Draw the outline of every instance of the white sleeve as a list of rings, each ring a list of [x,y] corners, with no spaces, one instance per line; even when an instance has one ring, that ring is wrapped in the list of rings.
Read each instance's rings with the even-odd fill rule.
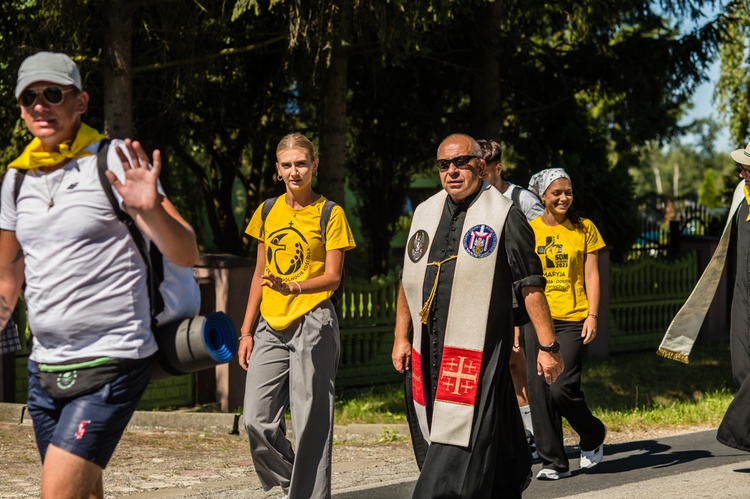
[[[520,208],[528,220],[531,220],[540,216],[544,213],[544,208],[538,197],[533,193],[525,189],[520,190],[519,200]]]
[[[0,229],[12,231],[16,231],[16,210],[15,187],[15,183],[18,172],[17,168],[9,168],[4,177],[0,194]]]

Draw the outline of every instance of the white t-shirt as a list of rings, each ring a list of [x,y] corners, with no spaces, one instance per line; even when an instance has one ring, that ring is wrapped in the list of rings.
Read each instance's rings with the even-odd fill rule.
[[[99,180],[97,169],[96,143],[87,149],[95,154],[69,162],[65,167],[48,173],[33,169],[26,174],[16,201],[13,196],[17,169],[9,169],[3,180],[0,216],[0,229],[14,231],[24,254],[26,288],[24,294],[28,310],[28,320],[34,337],[31,360],[44,363],[58,363],[84,358],[105,356],[132,359],[148,357],[158,349],[151,331],[146,266],[126,226],[118,220]],[[122,182],[125,174],[114,147],[123,141],[111,141],[108,153],[108,166]],[[51,196],[55,206],[47,207]]]
[[[544,213],[544,208],[541,202],[537,196],[529,190],[521,188],[515,184],[507,181],[508,187],[503,194],[506,198],[513,200],[512,193],[514,189],[520,189],[520,191],[518,202],[518,207],[526,217],[528,221],[540,216]]]

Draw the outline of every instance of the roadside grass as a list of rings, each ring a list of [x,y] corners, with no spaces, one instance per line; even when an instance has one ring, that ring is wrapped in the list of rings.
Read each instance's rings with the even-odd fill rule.
[[[606,359],[587,359],[583,365],[582,388],[592,412],[613,431],[638,431],[652,428],[671,429],[687,428],[692,426],[717,427],[733,396],[729,348],[728,344],[697,344],[687,365],[657,356],[653,350],[648,351],[613,355]],[[336,424],[368,423],[383,424],[406,422],[403,391],[401,385],[389,385],[363,390],[340,392],[337,397],[335,418]]]
[[[389,424],[406,423],[405,403],[402,385],[385,385],[363,390],[348,390],[337,395],[334,420],[337,425],[359,424]]]
[[[697,344],[692,352],[689,365],[656,356],[654,351],[639,352],[613,355],[606,359],[592,359],[585,362],[582,378],[582,388],[592,412],[614,431],[641,430],[651,428],[687,428],[692,426],[717,427],[734,395],[728,344]]]

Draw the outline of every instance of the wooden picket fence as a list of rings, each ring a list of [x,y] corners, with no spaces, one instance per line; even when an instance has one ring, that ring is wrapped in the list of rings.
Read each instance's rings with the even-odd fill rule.
[[[697,254],[693,252],[681,259],[671,262],[665,262],[652,259],[645,259],[621,265],[611,265],[610,276],[610,333],[609,352],[621,352],[657,348],[670,322],[690,294],[698,278]]]
[[[340,359],[336,384],[340,388],[374,385],[400,381],[401,375],[394,370],[391,360],[396,301],[399,281],[396,271],[387,275],[373,278],[369,281],[347,280],[342,302],[339,307],[340,339]]]
[[[674,262],[645,259],[621,265],[612,264],[610,268],[610,353],[656,348],[666,328],[691,291],[698,278],[697,257],[694,252],[682,259]],[[396,303],[399,283],[398,273],[394,272],[367,281],[348,279],[338,311],[340,326],[340,358],[336,384],[338,388],[360,387],[399,382],[402,376],[394,370],[391,360]],[[140,408],[189,405],[193,403],[194,384],[191,375],[159,381],[151,384]],[[26,394],[26,360],[28,356],[30,339],[28,333],[21,335],[24,348],[18,355],[16,361],[16,402],[24,402]]]

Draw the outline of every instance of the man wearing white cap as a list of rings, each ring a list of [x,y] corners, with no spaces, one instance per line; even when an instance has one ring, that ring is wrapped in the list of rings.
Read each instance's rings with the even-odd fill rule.
[[[730,317],[731,360],[734,383],[739,389],[733,401],[730,405],[717,432],[717,439],[722,443],[731,447],[750,452],[750,357],[750,319],[747,314],[750,308],[750,233],[750,143],[746,148],[733,151],[730,155],[739,165],[739,176],[742,180],[735,191],[735,201],[730,212],[730,220],[735,220],[736,230],[736,268]]]
[[[104,136],[80,121],[90,101],[75,63],[65,54],[40,52],[24,60],[18,72],[15,95],[19,102],[21,116],[34,138],[19,157],[11,162],[3,181],[0,217],[0,327],[8,320],[24,283],[29,323],[34,336],[28,364],[29,383],[27,404],[42,461],[41,497],[62,498],[103,497],[102,471],[108,462],[148,383],[156,345],[151,329],[146,265],[126,225],[119,221],[103,189],[98,172],[98,151],[107,165],[106,176],[120,205],[133,219],[138,227],[172,262],[189,268],[198,256],[194,232],[165,197],[157,180],[162,166],[159,151],[153,152],[153,166],[138,142],[114,140],[108,149],[102,148]]]
[[[750,452],[750,319],[747,314],[750,309],[750,231],[750,144],[745,148],[732,151],[730,156],[739,166],[739,176],[742,180],[735,189],[724,231],[711,259],[690,296],[672,321],[657,351],[660,356],[686,363],[717,288],[731,248],[735,248],[736,267],[730,318],[731,361],[734,383],[739,389],[728,409],[717,432],[717,440],[728,446]]]

